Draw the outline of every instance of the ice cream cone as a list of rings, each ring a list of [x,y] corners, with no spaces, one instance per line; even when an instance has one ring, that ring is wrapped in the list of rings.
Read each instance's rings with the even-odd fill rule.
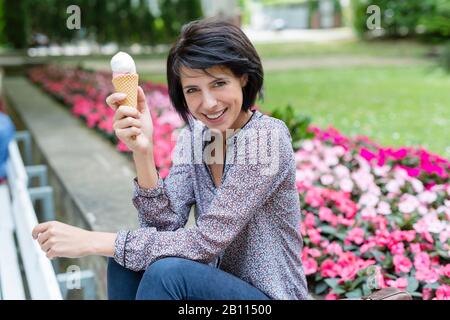
[[[138,82],[139,78],[137,72],[132,74],[127,74],[119,75],[113,78],[112,82],[115,88],[116,92],[119,92],[127,94],[127,96],[121,104],[131,106],[137,108],[137,98]]]

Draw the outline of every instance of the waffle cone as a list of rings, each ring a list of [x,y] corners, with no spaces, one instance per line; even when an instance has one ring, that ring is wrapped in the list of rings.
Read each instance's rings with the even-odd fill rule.
[[[127,94],[126,100],[125,98],[122,105],[129,105],[127,106],[137,107],[138,81],[139,79],[138,74],[125,74],[127,75],[122,75],[112,78],[112,82],[115,88],[116,92],[119,92]]]

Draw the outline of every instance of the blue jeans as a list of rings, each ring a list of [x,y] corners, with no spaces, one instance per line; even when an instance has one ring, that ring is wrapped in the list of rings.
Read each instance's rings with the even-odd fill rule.
[[[14,125],[9,117],[5,113],[0,112],[0,178],[4,178],[6,175],[6,169],[5,167],[8,156],[8,148],[9,142],[13,139],[15,131]]]
[[[108,299],[113,300],[234,300],[267,300],[271,299],[261,291],[243,280],[221,270],[208,265],[186,259],[174,257],[169,257],[158,260],[149,266],[146,271],[137,272],[124,268],[110,257],[108,262],[107,279]]]

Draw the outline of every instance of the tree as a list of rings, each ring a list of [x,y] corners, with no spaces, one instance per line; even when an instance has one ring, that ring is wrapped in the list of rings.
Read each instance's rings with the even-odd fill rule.
[[[27,3],[29,1],[23,0],[15,0],[11,1],[5,1],[3,4],[4,12],[5,30],[5,34],[6,42],[18,49],[26,48],[29,41],[29,22],[27,14],[26,15]]]

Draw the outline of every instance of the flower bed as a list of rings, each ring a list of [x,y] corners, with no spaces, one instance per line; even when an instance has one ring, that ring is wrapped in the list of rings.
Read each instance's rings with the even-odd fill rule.
[[[415,297],[425,299],[450,299],[450,196],[449,161],[422,149],[404,148],[384,148],[364,137],[348,138],[331,128],[325,130],[309,127],[314,137],[299,143],[295,141],[294,146],[301,146],[295,151],[297,167],[296,181],[302,205],[303,220],[300,229],[305,242],[302,258],[311,293],[329,299],[356,297],[370,293],[372,289],[389,286],[407,289]],[[81,70],[51,66],[32,68],[29,73],[30,79],[68,106],[74,115],[85,120],[88,126],[98,130],[116,144],[119,151],[128,151],[114,137],[112,125],[113,112],[104,102],[107,95],[113,91],[110,73],[94,73]],[[166,176],[171,164],[171,155],[175,142],[176,130],[184,125],[170,104],[166,87],[149,83],[143,83],[155,128],[155,160],[162,177]]]
[[[449,263],[450,245],[450,191],[449,176],[450,164],[447,160],[421,149],[403,148],[383,148],[363,137],[349,139],[334,129],[323,130],[311,128],[315,135],[313,139],[303,141],[300,149],[296,151],[297,174],[296,179],[302,205],[303,217],[301,232],[306,240],[302,258],[311,289],[316,294],[325,295],[325,299],[337,299],[343,297],[357,297],[371,293],[371,289],[389,286],[406,289],[416,297],[424,299],[450,299],[450,267]]]
[[[52,65],[31,68],[28,73],[30,79],[48,93],[70,108],[71,112],[77,117],[85,121],[87,126],[95,129],[114,143],[120,152],[129,152],[128,148],[114,136],[113,121],[114,111],[104,103],[107,96],[114,91],[111,81],[112,77],[111,73],[105,72],[91,72],[80,69]],[[147,101],[153,118],[155,151],[155,162],[161,177],[167,176],[171,163],[171,156],[176,140],[177,130],[183,126],[182,121],[171,105],[166,87],[148,82],[140,83],[146,93]]]

